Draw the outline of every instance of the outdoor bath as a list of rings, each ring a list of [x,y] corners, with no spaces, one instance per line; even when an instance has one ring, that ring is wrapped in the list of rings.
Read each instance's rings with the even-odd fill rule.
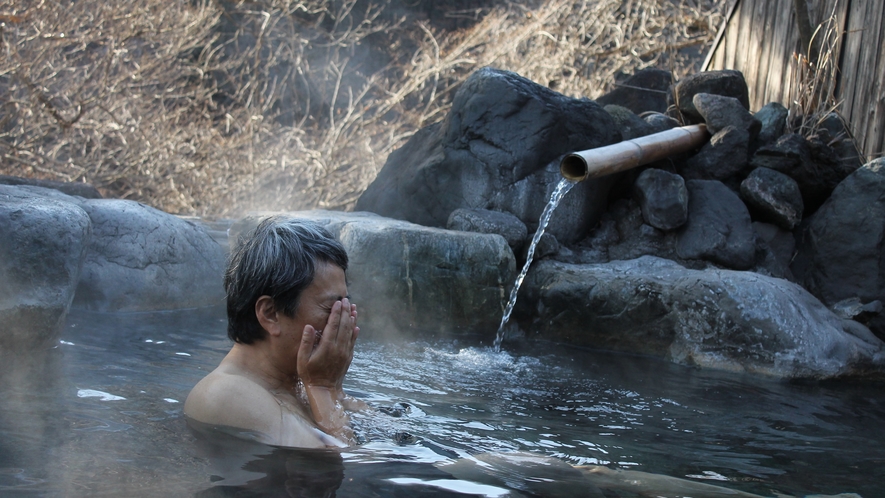
[[[218,436],[207,439],[184,420],[181,407],[192,386],[216,366],[227,349],[220,282],[226,248],[268,212],[217,224],[168,214],[133,201],[82,197],[39,186],[0,186],[3,312],[2,485],[11,492],[42,495],[235,495],[400,496],[456,494],[495,496],[630,496],[629,483],[645,480],[651,496],[701,496],[694,487],[714,484],[763,496],[851,493],[874,497],[882,493],[882,375],[885,363],[877,230],[883,230],[885,163],[873,161],[810,186],[774,169],[803,138],[797,134],[757,148],[746,176],[749,130],[759,134],[759,123],[734,96],[700,93],[690,98],[705,115],[712,141],[644,169],[579,182],[564,196],[537,247],[509,325],[496,335],[519,264],[529,259],[526,243],[560,178],[558,163],[564,151],[604,145],[674,127],[675,120],[660,113],[643,120],[625,110],[563,97],[509,72],[485,68],[466,81],[446,119],[417,133],[390,160],[350,212],[316,210],[286,213],[324,225],[348,252],[347,289],[360,310],[361,337],[344,388],[379,411],[376,417],[353,416],[362,444],[341,453],[275,449]],[[703,76],[733,83],[740,75],[726,71]],[[594,474],[576,468],[591,465],[603,470]]]
[[[768,496],[852,492],[871,498],[883,494],[885,408],[880,397],[881,386],[852,383],[787,383],[688,368],[649,358],[580,350],[547,343],[507,346],[498,354],[491,347],[495,329],[486,330],[484,341],[457,339],[408,342],[361,340],[344,388],[386,413],[354,421],[366,442],[337,456],[311,450],[276,450],[258,445],[232,448],[205,446],[188,427],[180,409],[191,386],[216,365],[229,347],[221,308],[153,313],[117,313],[71,312],[59,345],[42,356],[22,356],[3,365],[0,491],[6,496],[330,496],[335,489],[338,496],[589,496],[589,485],[560,468],[528,463],[466,474],[446,467],[457,460],[485,453],[528,452],[573,465],[590,464],[662,474]],[[611,490],[604,496],[636,496]]]

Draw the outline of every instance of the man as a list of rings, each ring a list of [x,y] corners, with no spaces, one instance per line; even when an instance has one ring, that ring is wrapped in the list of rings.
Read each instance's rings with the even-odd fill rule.
[[[186,416],[201,423],[238,429],[264,443],[292,447],[328,447],[355,444],[346,409],[357,408],[358,402],[343,394],[342,383],[353,357],[354,345],[358,335],[356,306],[349,301],[345,279],[348,257],[342,245],[323,228],[311,222],[276,217],[264,220],[233,252],[223,281],[227,295],[228,335],[235,343],[216,369],[199,382],[190,393],[183,408]]]

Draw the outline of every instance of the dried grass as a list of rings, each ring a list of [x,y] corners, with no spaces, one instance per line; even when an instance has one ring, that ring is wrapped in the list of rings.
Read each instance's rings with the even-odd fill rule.
[[[702,54],[715,34],[725,0],[683,0],[474,2],[475,9],[447,12],[447,17],[472,16],[469,27],[449,31],[418,14],[394,15],[389,3],[272,0],[204,3],[187,0],[83,0],[61,3],[38,0],[0,0],[3,57],[0,61],[0,174],[90,182],[109,196],[134,199],[174,213],[214,217],[234,216],[251,209],[349,209],[380,169],[388,154],[422,127],[443,118],[459,85],[475,70],[486,65],[509,69],[567,95],[594,98],[612,89],[618,79],[641,68],[654,66],[671,70],[677,78],[697,70]]]
[[[791,60],[792,84],[790,95],[787,124],[787,131],[809,137],[816,135],[821,124],[826,117],[837,110],[841,103],[835,98],[838,79],[838,52],[841,42],[841,33],[837,27],[837,18],[833,15],[816,27],[806,52],[809,55],[794,53]],[[833,137],[840,140],[845,137]]]

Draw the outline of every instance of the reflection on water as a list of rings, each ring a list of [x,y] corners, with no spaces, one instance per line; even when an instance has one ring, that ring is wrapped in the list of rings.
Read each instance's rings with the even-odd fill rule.
[[[218,363],[229,347],[221,309],[167,313],[106,315],[78,312],[71,315],[59,346],[39,355],[0,358],[0,495],[47,496],[591,496],[596,492],[570,465],[596,465],[664,474],[766,495],[855,492],[867,498],[885,495],[885,386],[847,383],[789,384],[688,369],[645,358],[565,349],[543,344],[511,345],[508,352],[495,352],[491,347],[462,341],[398,344],[371,342],[369,330],[362,337],[345,389],[379,409],[374,415],[356,415],[353,422],[366,444],[343,452],[285,450],[189,429],[180,409],[190,388]],[[542,458],[541,463],[514,463],[499,456],[528,453]],[[605,489],[600,496],[630,496]]]

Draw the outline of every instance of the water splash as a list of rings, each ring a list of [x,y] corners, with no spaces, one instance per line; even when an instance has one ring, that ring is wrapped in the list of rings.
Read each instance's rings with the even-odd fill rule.
[[[533,237],[527,253],[526,261],[512,288],[509,300],[504,312],[494,343],[494,351],[499,352],[504,335],[504,328],[508,321],[515,305],[517,298],[518,291],[528,271],[534,256],[535,249],[545,230],[554,211],[566,193],[577,183],[563,178],[553,191],[540,219],[538,228]]]

